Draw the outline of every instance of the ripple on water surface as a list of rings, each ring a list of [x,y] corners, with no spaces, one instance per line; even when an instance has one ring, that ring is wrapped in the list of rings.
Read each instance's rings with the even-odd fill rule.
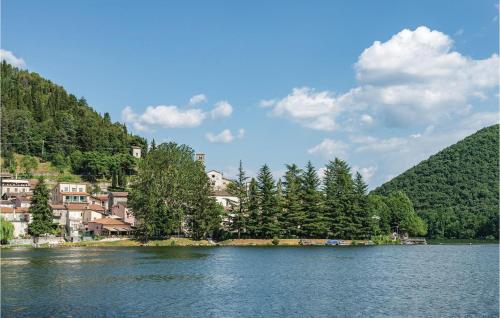
[[[155,247],[47,249],[23,249],[2,251],[2,317],[75,317],[165,317],[169,316],[188,317],[383,317],[498,317],[498,245],[459,246],[389,246],[333,248],[318,247],[228,248],[168,248]]]

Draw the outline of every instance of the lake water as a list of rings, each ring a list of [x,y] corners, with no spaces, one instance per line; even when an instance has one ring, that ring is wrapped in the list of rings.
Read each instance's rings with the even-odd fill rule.
[[[165,247],[13,249],[2,250],[1,285],[1,317],[297,317],[497,317],[499,304],[498,245],[429,245],[422,246],[324,247],[240,247],[194,248]]]

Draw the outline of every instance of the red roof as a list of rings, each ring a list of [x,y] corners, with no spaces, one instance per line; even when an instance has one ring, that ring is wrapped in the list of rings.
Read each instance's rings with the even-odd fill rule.
[[[29,210],[29,208],[21,207],[14,208],[10,207],[0,207],[1,214],[2,213],[27,213]]]
[[[89,204],[87,207],[87,209],[92,210],[98,212],[102,212],[106,210],[100,205],[96,204]]]
[[[88,223],[94,223],[106,225],[130,225],[130,224],[118,219],[110,218],[100,218]]]

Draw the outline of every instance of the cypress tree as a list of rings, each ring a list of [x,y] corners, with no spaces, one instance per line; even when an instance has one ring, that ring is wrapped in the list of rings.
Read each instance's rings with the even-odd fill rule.
[[[277,217],[278,212],[277,207],[276,188],[269,166],[265,165],[260,170],[257,179],[259,198],[259,206],[261,213],[261,218],[262,222],[259,231],[261,237],[267,238],[271,238],[279,233],[279,227]]]
[[[252,178],[249,185],[248,194],[248,212],[249,214],[247,222],[247,231],[251,237],[256,237],[260,236],[260,232],[261,223],[259,207],[259,198],[257,182],[254,178]]]
[[[301,179],[302,181],[302,203],[305,215],[304,226],[304,233],[311,237],[326,237],[328,230],[326,220],[323,213],[323,198],[321,192],[319,191],[320,181],[316,171],[310,160],[306,166]]]
[[[300,237],[303,233],[303,225],[305,218],[301,202],[301,179],[300,174],[303,172],[294,164],[285,166],[288,168],[285,174],[284,191],[284,204],[283,213],[280,222],[281,227],[283,232],[286,237]]]
[[[326,209],[328,217],[331,219],[331,226],[330,230],[333,235],[340,238],[352,238],[357,235],[358,229],[353,220],[353,208],[354,186],[349,167],[345,161],[335,158],[334,162],[330,161],[326,166],[324,182],[325,186],[326,202]]]
[[[45,184],[43,176],[39,181],[38,185],[34,188],[32,203],[29,209],[29,212],[33,218],[32,223],[29,224],[28,229],[30,234],[36,237],[40,236],[40,235],[52,232],[53,214],[51,209],[48,203],[49,197],[49,192]]]
[[[368,186],[364,181],[362,175],[358,172],[356,172],[353,184],[354,192],[354,208],[353,221],[358,227],[358,233],[355,234],[359,238],[367,238],[372,235],[371,226],[370,214],[368,210],[367,190]]]
[[[241,237],[241,233],[246,230],[247,212],[248,198],[246,186],[246,183],[248,179],[243,168],[242,162],[240,159],[237,179],[228,186],[228,192],[239,199],[237,203],[232,203],[230,208],[231,210],[230,216],[230,220],[231,230],[236,231],[239,239]]]

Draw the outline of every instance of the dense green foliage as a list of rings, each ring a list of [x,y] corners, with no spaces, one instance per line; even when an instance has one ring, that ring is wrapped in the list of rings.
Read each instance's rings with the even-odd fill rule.
[[[83,175],[88,181],[93,181],[97,178],[109,178],[114,173],[119,173],[116,167],[122,164],[123,154],[129,155],[131,151],[131,146],[136,145],[142,147],[144,153],[147,148],[146,140],[137,136],[128,134],[125,125],[118,123],[112,123],[108,112],[102,116],[96,112],[89,106],[84,98],[77,99],[74,95],[68,94],[63,87],[56,85],[50,81],[43,78],[37,74],[18,69],[2,61],[1,66],[1,100],[2,116],[1,120],[2,132],[1,136],[2,148],[2,156],[6,159],[4,164],[8,170],[14,170],[13,153],[35,156],[51,161],[55,166],[62,168],[71,166],[74,173]],[[22,167],[29,174],[33,169],[32,162],[28,162]]]
[[[212,195],[211,187],[203,166],[200,162],[194,160],[194,153],[192,149],[184,145],[178,145],[174,143],[164,143],[149,152],[139,164],[137,175],[132,185],[129,197],[129,204],[137,220],[137,236],[146,241],[152,238],[162,238],[179,233],[186,233],[197,239],[209,237],[218,230],[221,221],[222,207],[218,205]]]
[[[399,190],[405,192],[410,199],[417,212],[428,224],[428,233],[430,237],[441,238],[475,238],[498,237],[499,177],[499,124],[485,128],[434,155],[373,191],[374,194],[388,194]]]
[[[10,240],[13,238],[14,232],[14,227],[12,223],[2,217],[0,217],[1,226],[0,229],[0,242],[1,244],[5,244]]]
[[[318,177],[315,167],[309,161],[304,170],[299,169],[295,164],[287,165],[283,183],[279,178],[276,183],[267,165],[262,166],[256,179],[252,179],[246,188],[244,184],[245,174],[241,162],[238,179],[229,188],[233,195],[241,195],[243,204],[233,203],[227,217],[230,222],[226,229],[239,237],[262,238],[274,238],[279,237],[292,238],[303,237],[320,238],[333,237],[349,239],[366,239],[374,235],[387,235],[393,232],[407,233],[411,235],[426,235],[426,225],[413,209],[411,202],[404,193],[397,192],[386,197],[367,194],[367,186],[358,172],[353,176],[347,163],[339,159],[328,162],[323,180]]]
[[[49,192],[43,178],[40,178],[38,183],[34,190],[32,202],[29,211],[32,217],[32,222],[28,225],[28,230],[30,234],[36,237],[43,234],[47,234],[52,232],[53,216],[52,210],[48,204],[49,196]]]

